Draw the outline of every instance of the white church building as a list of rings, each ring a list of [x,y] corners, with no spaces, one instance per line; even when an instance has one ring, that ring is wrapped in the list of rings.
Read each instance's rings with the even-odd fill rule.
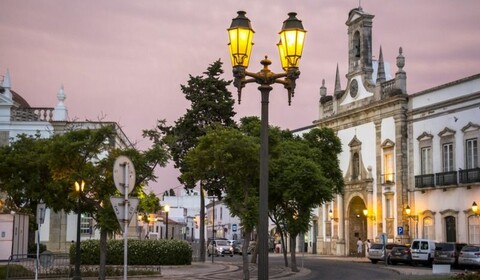
[[[315,210],[311,228],[304,238],[310,252],[321,254],[348,255],[355,253],[358,239],[376,241],[381,234],[386,234],[389,242],[408,243],[414,238],[427,238],[442,242],[460,242],[480,244],[480,219],[472,210],[472,203],[480,203],[480,161],[478,145],[480,138],[480,73],[471,76],[419,92],[407,92],[407,74],[403,68],[408,62],[400,46],[396,60],[396,70],[392,78],[384,61],[381,47],[375,48],[379,60],[373,59],[372,28],[374,16],[358,8],[349,11],[347,22],[349,53],[346,81],[341,81],[338,68],[333,91],[328,92],[324,80],[320,90],[319,117],[313,124],[295,131],[298,135],[315,127],[328,127],[334,129],[341,141],[343,150],[339,157],[340,167],[343,172],[345,187],[343,193],[337,195],[335,199]],[[345,88],[340,87],[342,82],[346,84]]]

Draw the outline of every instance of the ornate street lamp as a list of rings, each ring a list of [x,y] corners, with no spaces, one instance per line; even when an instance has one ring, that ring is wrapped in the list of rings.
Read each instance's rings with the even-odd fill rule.
[[[85,182],[83,180],[79,183],[80,182],[75,181],[74,186],[75,184],[75,190],[78,194],[77,205],[77,229],[76,244],[76,248],[75,253],[76,251],[75,266],[74,276],[73,279],[76,280],[81,280],[80,263],[81,256],[80,247],[80,238],[81,230],[80,232],[81,222],[81,198],[83,190],[84,190]]]
[[[166,239],[168,239],[168,216],[170,208],[170,207],[167,203],[164,207],[164,209],[166,216]],[[173,236],[173,231],[172,233],[172,238]]]
[[[249,19],[245,16],[246,12],[239,11],[237,17],[233,19],[230,28],[228,29],[229,39],[229,47],[233,69],[234,85],[238,91],[238,102],[241,103],[241,91],[245,84],[254,82],[260,85],[258,88],[261,93],[261,138],[259,204],[259,226],[258,230],[259,238],[258,248],[259,254],[258,279],[268,279],[268,163],[268,112],[269,94],[272,89],[272,84],[276,83],[283,84],[288,92],[288,100],[289,106],[294,93],[296,80],[300,74],[298,66],[302,54],[306,30],[303,29],[302,22],[296,18],[296,13],[289,13],[289,18],[283,22],[283,26],[280,32],[280,41],[277,45],[279,50],[281,65],[284,71],[283,73],[276,74],[270,71],[268,67],[272,62],[266,57],[261,62],[263,69],[256,73],[246,71],[250,60],[253,43],[253,36],[254,32],[251,26]]]

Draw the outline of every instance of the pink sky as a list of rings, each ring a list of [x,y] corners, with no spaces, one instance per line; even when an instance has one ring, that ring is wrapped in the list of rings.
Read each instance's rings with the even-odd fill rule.
[[[261,69],[260,60],[267,54],[272,61],[271,69],[276,73],[280,70],[276,46],[279,32],[288,12],[295,11],[308,31],[300,68],[301,72],[292,106],[288,107],[286,93],[281,85],[275,85],[270,100],[270,123],[283,128],[294,129],[308,125],[318,118],[319,87],[324,78],[330,95],[334,86],[335,69],[338,62],[342,78],[347,72],[347,29],[345,25],[349,11],[358,6],[359,1],[319,0],[290,1],[278,0],[255,1],[251,0],[179,0],[175,1],[159,0],[91,0],[73,1],[51,0],[0,0],[0,75],[10,70],[12,89],[21,95],[34,107],[53,107],[57,103],[56,94],[63,83],[67,97],[65,102],[71,120],[100,119],[119,122],[128,137],[140,147],[146,147],[149,143],[141,138],[142,129],[152,128],[158,119],[165,119],[171,124],[181,116],[189,106],[180,89],[180,84],[186,84],[190,74],[199,75],[214,61],[220,58],[224,63],[225,79],[232,79],[227,43],[227,29],[238,10],[246,10],[255,31],[253,54],[248,70],[255,72]],[[361,4],[364,11],[374,15],[373,30],[373,54],[377,56],[381,44],[385,61],[390,62],[392,76],[396,70],[395,59],[401,45],[406,59],[407,89],[412,93],[478,73],[480,69],[480,0],[455,1],[449,0],[412,0],[392,1],[362,0]],[[260,115],[260,97],[256,85],[247,85],[243,92],[241,105],[236,105],[237,117]],[[159,181],[150,185],[156,192],[178,186],[177,173],[170,167],[158,171]],[[341,82],[343,89],[347,83],[344,78]],[[232,86],[231,90],[236,99],[236,91]]]

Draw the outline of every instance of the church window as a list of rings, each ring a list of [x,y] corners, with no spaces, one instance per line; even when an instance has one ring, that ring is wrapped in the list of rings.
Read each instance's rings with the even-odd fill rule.
[[[442,151],[443,168],[443,172],[447,172],[452,171],[454,170],[453,144],[451,143],[445,143],[447,144],[443,144]]]
[[[359,156],[359,155],[356,151],[353,155],[352,162],[352,180],[357,180],[359,176],[360,163]]]
[[[357,31],[356,31],[353,38],[353,45],[354,57],[358,59],[360,58],[360,33]]]
[[[390,149],[384,149],[384,177],[385,183],[390,183],[394,182],[394,159],[393,148],[388,148]]]
[[[477,168],[478,166],[478,150],[477,139],[475,138],[473,139],[467,139],[466,142],[466,169],[470,169]]]
[[[432,160],[431,147],[425,147],[421,149],[421,173],[422,175],[427,174],[431,174],[432,172]]]
[[[435,239],[434,232],[434,220],[431,218],[433,217],[425,217],[423,220],[423,238],[428,239]]]
[[[480,244],[480,217],[477,215],[472,215],[468,217],[468,243],[471,244]]]

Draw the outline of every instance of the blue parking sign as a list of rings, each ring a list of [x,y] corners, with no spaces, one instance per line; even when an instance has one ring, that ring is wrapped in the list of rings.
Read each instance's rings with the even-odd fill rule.
[[[237,224],[232,224],[232,231],[235,232],[237,231]]]
[[[404,230],[403,226],[398,226],[397,229],[397,235],[403,235],[404,234]]]

